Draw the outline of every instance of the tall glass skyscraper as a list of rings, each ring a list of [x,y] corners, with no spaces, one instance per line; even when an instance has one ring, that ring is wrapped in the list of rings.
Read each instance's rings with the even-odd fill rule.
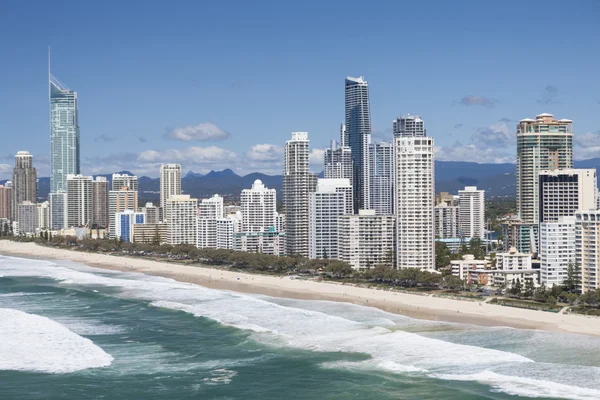
[[[75,175],[80,174],[80,136],[78,120],[77,93],[69,89],[49,73],[50,128],[51,143],[50,156],[51,176],[50,189],[52,193],[67,190],[67,175]]]
[[[360,209],[370,209],[369,160],[369,146],[371,138],[370,108],[369,101],[368,82],[362,77],[357,78],[347,77],[345,81],[345,131],[343,135],[348,138],[348,145],[351,150],[354,167],[354,180],[353,184],[354,194],[354,208],[355,214]]]

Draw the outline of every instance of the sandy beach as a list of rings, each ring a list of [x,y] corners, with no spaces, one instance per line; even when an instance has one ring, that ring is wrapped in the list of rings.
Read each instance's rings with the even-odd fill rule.
[[[138,258],[89,253],[39,246],[33,243],[21,243],[4,240],[0,242],[0,254],[28,258],[56,260],[67,260],[100,268],[141,273],[170,278],[183,282],[196,284],[211,288],[289,298],[319,300],[340,301],[375,307],[390,312],[423,319],[465,323],[486,326],[505,326],[526,329],[537,329],[600,336],[600,318],[575,315],[559,314],[514,308],[472,301],[465,301],[357,287],[350,285],[280,277],[249,274],[206,267],[181,265],[172,263],[152,261]]]

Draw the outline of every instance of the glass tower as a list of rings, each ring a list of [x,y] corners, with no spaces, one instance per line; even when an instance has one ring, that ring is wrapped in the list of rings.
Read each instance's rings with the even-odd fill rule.
[[[80,136],[78,120],[77,93],[69,89],[49,73],[50,126],[51,146],[50,152],[51,178],[50,189],[53,194],[59,191],[66,191],[67,174],[75,175],[80,174]]]

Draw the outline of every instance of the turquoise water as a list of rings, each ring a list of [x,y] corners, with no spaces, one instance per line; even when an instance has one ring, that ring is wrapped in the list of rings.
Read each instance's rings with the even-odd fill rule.
[[[0,256],[0,399],[406,399],[484,399],[539,398],[600,399],[600,338],[504,328],[490,328],[417,320],[355,305],[320,301],[289,300],[215,290],[139,274],[104,271],[72,263],[20,259]]]

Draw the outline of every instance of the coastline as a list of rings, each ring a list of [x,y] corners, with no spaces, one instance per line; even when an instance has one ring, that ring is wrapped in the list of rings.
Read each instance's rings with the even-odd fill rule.
[[[600,336],[600,319],[581,315],[553,313],[515,308],[473,301],[467,301],[367,288],[332,282],[321,282],[285,277],[262,275],[212,268],[208,266],[192,266],[160,261],[153,261],[139,258],[82,252],[41,246],[34,243],[24,243],[0,240],[0,255],[35,259],[66,260],[84,264],[92,267],[129,272],[136,272],[173,279],[182,282],[197,284],[209,288],[287,298],[344,302],[373,307],[389,312],[414,318],[486,326],[509,327],[523,329],[534,329],[558,332]]]

